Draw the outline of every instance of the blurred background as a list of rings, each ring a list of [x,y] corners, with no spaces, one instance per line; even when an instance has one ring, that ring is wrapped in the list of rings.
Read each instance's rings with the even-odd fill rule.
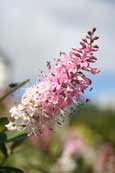
[[[84,172],[92,173],[93,171],[102,173],[109,168],[101,169],[109,162],[110,173],[115,173],[115,168],[112,168],[112,163],[115,162],[114,150],[115,140],[115,129],[114,125],[115,119],[115,47],[114,49],[115,41],[115,0],[79,0],[81,1],[73,0],[23,0],[0,0],[0,96],[10,82],[19,82],[29,78],[33,80],[38,77],[38,74],[41,70],[46,68],[46,61],[53,61],[54,58],[58,59],[60,51],[64,51],[68,52],[72,47],[79,46],[80,39],[85,36],[85,32],[95,26],[97,27],[97,33],[100,37],[99,43],[100,49],[98,53],[98,60],[97,65],[101,71],[99,75],[91,77],[93,81],[93,92],[86,92],[86,95],[91,99],[91,103],[77,108],[76,111],[68,122],[63,128],[63,135],[60,135],[60,129],[57,135],[53,134],[52,140],[46,142],[42,141],[42,142],[47,144],[45,149],[40,149],[38,154],[35,153],[38,149],[39,137],[34,144],[35,139],[30,139],[29,142],[24,140],[24,145],[19,146],[11,160],[7,161],[6,165],[10,165],[20,167],[33,173],[38,173],[39,166],[38,165],[38,160],[42,159],[41,164],[45,158],[46,160],[46,170],[40,167],[40,172],[48,172],[50,166],[52,173],[64,171],[63,167],[66,167],[70,162],[70,167],[65,171],[78,173],[86,173]],[[1,116],[6,115],[2,112],[8,107],[1,105]],[[25,159],[28,155],[29,151],[29,155],[33,152],[33,160]],[[67,154],[69,144],[72,149],[69,156]],[[100,161],[98,164],[97,157],[99,152]],[[66,135],[70,133],[70,138],[66,139]],[[44,157],[44,152],[48,154],[48,158]],[[20,158],[19,164],[14,160]],[[60,163],[62,166],[62,170],[59,170]],[[27,152],[24,150],[27,145],[28,142]],[[80,157],[75,157],[79,155],[77,151],[80,151]],[[51,160],[47,160],[50,156]],[[68,157],[70,159],[64,159]]]
[[[115,23],[114,19],[115,13],[115,0],[82,0],[78,1],[74,0],[46,0],[48,1],[42,0],[16,0],[18,1],[12,0],[0,0],[0,50],[3,61],[10,61],[13,71],[10,75],[12,81],[19,81],[28,78],[32,78],[38,75],[38,72],[42,69],[46,67],[46,61],[55,59],[53,58],[58,58],[60,51],[64,51],[68,52],[72,47],[79,46],[79,42],[81,38],[85,35],[86,31],[95,26],[97,27],[97,31],[100,36],[100,40],[99,43],[100,47],[100,51],[98,54],[99,58],[98,65],[101,70],[101,74],[94,78],[94,90],[90,96],[94,98],[92,99],[101,106],[108,106],[114,107],[115,97],[115,63],[114,59],[115,55],[115,51],[114,47],[115,43]],[[6,55],[4,57],[3,53]],[[0,77],[1,79],[1,72]]]

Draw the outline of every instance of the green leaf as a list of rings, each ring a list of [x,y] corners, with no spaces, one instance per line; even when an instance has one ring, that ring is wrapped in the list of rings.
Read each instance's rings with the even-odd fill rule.
[[[18,134],[14,136],[13,137],[11,133],[7,133],[7,141],[5,142],[10,142],[21,141],[25,139],[26,139],[27,135],[27,134],[24,133],[22,134],[23,133],[19,134],[18,132]]]
[[[27,135],[28,134],[24,133],[23,134],[19,132],[14,133],[10,132],[1,132],[0,135],[0,143],[4,143],[4,142],[8,143],[11,142],[18,142],[19,140],[19,142],[24,140],[25,138],[26,140]]]
[[[6,145],[4,143],[0,143],[0,150],[3,154],[6,158],[8,155]],[[0,171],[0,173],[1,173],[1,172]]]
[[[22,87],[24,85],[29,82],[29,79],[26,80],[18,84],[16,84],[18,85],[6,93],[0,98],[0,102],[1,102],[6,98],[13,93],[18,89]]]
[[[2,143],[7,141],[7,137],[5,133],[3,132],[1,132],[0,135],[0,144],[2,141]]]
[[[0,173],[23,173],[25,172],[20,169],[9,167],[0,167]]]
[[[4,126],[5,125],[9,123],[7,122],[9,122],[7,117],[3,117],[1,118],[0,119],[0,126]]]
[[[22,144],[24,140],[20,140],[22,141],[17,141],[13,142],[11,146],[10,147],[11,153],[13,153],[14,149],[18,147]]]

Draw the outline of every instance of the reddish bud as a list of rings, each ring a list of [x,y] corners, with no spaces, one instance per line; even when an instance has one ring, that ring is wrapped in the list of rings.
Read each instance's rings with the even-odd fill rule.
[[[63,55],[67,54],[64,52],[60,52],[60,56]]]
[[[47,67],[50,71],[51,67],[51,64],[48,60],[47,62]]]
[[[91,39],[90,43],[92,44],[94,41],[94,39]]]
[[[92,34],[92,33],[93,32],[89,31],[87,32],[90,37]]]
[[[80,42],[81,46],[86,46],[84,42]]]
[[[82,47],[81,49],[85,49],[86,48],[86,44],[84,42],[80,42],[80,43]]]
[[[73,51],[73,53],[76,57],[80,57],[81,59],[81,55],[78,53],[74,53]]]
[[[96,30],[96,27],[95,26],[92,30],[93,34]]]
[[[98,51],[98,49],[92,49],[92,51]]]
[[[91,62],[92,62],[92,63],[96,61],[97,59],[98,58],[91,56],[93,57],[91,57],[86,61]]]
[[[92,47],[98,49],[100,47],[97,45],[95,45]]]
[[[94,40],[98,40],[99,38],[100,37],[96,36],[92,39]]]
[[[91,38],[87,35],[86,34],[86,39],[90,39]]]
[[[83,42],[87,43],[87,40],[86,39],[82,39]]]
[[[82,50],[76,50],[80,53],[82,53]]]
[[[77,51],[79,49],[73,48],[72,49],[73,51]]]

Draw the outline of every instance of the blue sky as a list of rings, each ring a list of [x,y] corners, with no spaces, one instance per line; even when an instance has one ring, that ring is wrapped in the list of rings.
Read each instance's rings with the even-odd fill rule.
[[[86,92],[89,98],[91,98],[91,100],[93,103],[97,103],[100,107],[108,107],[108,106],[112,108],[115,108],[115,74],[111,73],[105,73],[101,72],[99,75],[95,76],[92,77],[93,85],[93,90],[90,92]]]
[[[71,48],[79,45],[79,40],[84,36],[86,31],[95,25],[97,28],[97,32],[101,37],[99,42],[100,50],[98,54],[99,58],[97,65],[101,70],[100,74],[92,78],[94,83],[94,90],[88,95],[92,98],[98,103],[103,106],[104,105],[112,103],[113,107],[115,106],[115,47],[115,19],[114,21],[115,13],[115,1],[109,0],[79,0],[81,1],[73,0],[18,0],[0,0],[0,49],[6,53],[10,58],[12,62],[13,66],[13,70],[12,77],[14,81],[18,81],[23,80],[27,78],[34,78],[38,73],[41,69],[45,69],[45,65],[47,60],[53,60],[53,58],[58,58],[60,51],[66,51],[68,52]]]

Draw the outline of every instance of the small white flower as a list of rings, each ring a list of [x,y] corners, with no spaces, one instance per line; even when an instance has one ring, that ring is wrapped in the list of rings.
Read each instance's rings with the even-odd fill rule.
[[[79,76],[76,78],[80,81],[82,81],[84,79],[80,76]]]
[[[13,122],[9,122],[9,124],[5,125],[8,130],[11,131],[16,131],[17,129],[14,123]]]
[[[69,172],[74,171],[76,169],[77,165],[75,161],[73,160],[75,159],[72,159],[71,155],[70,155],[67,153],[63,153],[62,157],[60,158],[58,162],[59,162],[60,166],[62,171],[67,172],[65,171]]]

